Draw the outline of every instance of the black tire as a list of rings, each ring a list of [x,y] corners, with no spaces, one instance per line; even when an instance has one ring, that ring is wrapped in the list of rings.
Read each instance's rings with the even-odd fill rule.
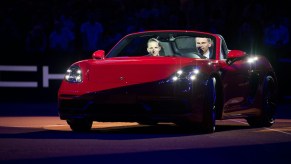
[[[207,84],[205,98],[203,114],[203,120],[201,124],[201,128],[200,130],[204,133],[211,133],[215,132],[215,128],[216,124],[215,125],[216,117],[215,107],[216,101],[216,79],[214,78],[209,78]]]
[[[257,117],[250,117],[246,119],[249,125],[253,127],[269,127],[273,125],[275,121],[275,117],[274,117],[276,109],[276,89],[274,80],[271,76],[267,76],[264,81],[263,88],[263,93],[262,110],[261,115]]]
[[[69,119],[71,120],[67,120],[68,125],[69,125],[72,130],[72,131],[79,132],[83,132],[90,131],[93,123],[94,122],[89,120],[83,119]]]

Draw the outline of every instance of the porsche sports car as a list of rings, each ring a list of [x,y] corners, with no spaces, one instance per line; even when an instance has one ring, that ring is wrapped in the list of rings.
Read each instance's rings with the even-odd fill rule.
[[[240,50],[229,50],[222,35],[198,31],[166,30],[156,30],[129,34],[124,37],[107,53],[103,50],[98,50],[92,54],[92,59],[83,60],[73,63],[68,69],[58,91],[58,110],[60,119],[66,120],[72,131],[87,131],[91,129],[93,121],[106,122],[136,122],[143,125],[154,125],[159,123],[168,122],[194,130],[200,130],[204,133],[214,133],[216,120],[235,118],[245,119],[251,127],[269,127],[273,124],[276,107],[277,83],[276,75],[269,61],[263,55],[249,54]],[[211,55],[207,58],[200,54],[195,41],[196,37],[209,38],[212,43],[210,47]],[[147,49],[147,42],[151,38],[158,40],[161,47],[160,56],[149,56]]]

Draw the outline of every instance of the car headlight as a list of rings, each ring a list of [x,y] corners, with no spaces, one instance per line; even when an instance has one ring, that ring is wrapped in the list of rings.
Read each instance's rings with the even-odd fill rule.
[[[79,66],[75,65],[71,66],[67,69],[67,71],[65,75],[65,79],[66,81],[74,83],[78,83],[82,82],[82,72]]]
[[[258,59],[258,57],[256,56],[252,56],[248,58],[247,61],[249,63],[253,63],[257,61]]]
[[[196,80],[199,73],[200,72],[198,68],[186,68],[188,69],[178,70],[172,77],[172,81],[177,81],[185,79],[191,81],[192,81]]]

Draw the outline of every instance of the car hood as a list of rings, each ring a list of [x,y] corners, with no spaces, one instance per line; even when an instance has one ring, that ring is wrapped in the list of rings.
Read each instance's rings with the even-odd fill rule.
[[[110,58],[102,60],[93,60],[89,63],[87,77],[90,82],[99,83],[115,83],[127,85],[137,84],[156,81],[167,78],[171,75],[179,70],[179,69],[188,65],[198,64],[204,60],[189,58],[167,57],[133,57],[127,58],[121,58]]]
[[[186,66],[195,65],[199,66],[200,68],[204,67],[208,67],[208,60],[203,59],[199,59],[176,57],[120,57],[118,58],[111,58],[99,60],[92,59],[80,61],[74,64],[76,64],[80,66],[83,72],[83,79],[82,83],[70,83],[64,80],[61,85],[59,90],[59,94],[70,95],[81,95],[96,92],[102,91],[134,85],[153,82],[169,78],[180,69]]]

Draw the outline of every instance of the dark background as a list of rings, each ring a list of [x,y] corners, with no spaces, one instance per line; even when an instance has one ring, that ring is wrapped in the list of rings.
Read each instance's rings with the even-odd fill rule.
[[[167,29],[198,30],[209,32],[218,33],[224,37],[228,45],[229,49],[241,49],[249,53],[259,54],[264,55],[269,58],[277,73],[279,84],[279,100],[283,102],[289,101],[291,90],[288,83],[290,79],[289,67],[290,65],[290,41],[285,44],[281,42],[275,45],[265,43],[265,29],[275,22],[285,26],[289,31],[288,37],[290,34],[290,7],[285,0],[272,1],[258,0],[242,0],[238,1],[230,0],[138,0],[4,0],[0,2],[0,57],[0,66],[37,66],[37,72],[30,73],[12,72],[0,71],[0,81],[36,81],[41,85],[43,76],[42,69],[43,66],[49,66],[49,73],[59,74],[63,74],[71,63],[83,59],[90,58],[93,50],[86,50],[81,46],[85,44],[82,39],[82,34],[80,30],[82,23],[86,22],[88,17],[91,16],[103,27],[96,49],[103,49],[107,51],[123,36],[129,33],[147,30]],[[57,99],[57,91],[60,84],[61,80],[50,80],[48,89],[40,85],[36,88],[28,88],[0,87],[0,101],[3,102],[55,102]],[[56,28],[66,28],[74,38],[69,42],[67,49],[51,48],[51,43],[50,36]]]

